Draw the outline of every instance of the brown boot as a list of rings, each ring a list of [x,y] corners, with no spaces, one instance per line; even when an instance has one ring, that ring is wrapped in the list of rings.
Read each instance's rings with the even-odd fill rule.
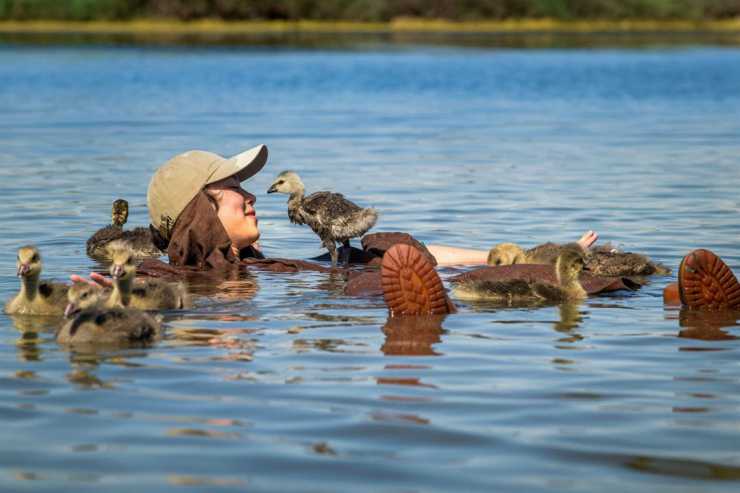
[[[678,283],[670,283],[663,289],[663,301],[665,305],[678,306],[682,305],[678,288]]]
[[[407,244],[397,244],[386,251],[383,257],[381,267],[383,293],[390,312],[391,316],[406,315],[427,315],[451,313],[455,311],[455,307],[446,295],[442,282],[429,260],[417,249]]]
[[[715,310],[734,309],[740,308],[740,284],[728,266],[716,255],[709,250],[698,249],[689,253],[682,261],[679,267],[678,278],[678,290],[682,304],[691,308]]]

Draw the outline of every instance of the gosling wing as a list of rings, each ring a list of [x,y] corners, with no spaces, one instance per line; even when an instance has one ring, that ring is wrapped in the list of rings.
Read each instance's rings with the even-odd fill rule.
[[[95,257],[104,257],[107,253],[106,248],[109,243],[122,237],[123,232],[121,227],[108,225],[95,232],[86,242],[86,252],[88,256]]]
[[[305,198],[302,204],[304,215],[304,220],[315,232],[324,231],[329,232],[332,237],[342,236],[334,234],[335,225],[345,225],[352,216],[352,214],[361,210],[359,206],[344,198],[343,194],[330,192],[316,192]]]
[[[46,281],[41,281],[38,288],[40,297],[50,306],[53,313],[62,313],[67,304],[67,294],[69,286],[61,283]]]

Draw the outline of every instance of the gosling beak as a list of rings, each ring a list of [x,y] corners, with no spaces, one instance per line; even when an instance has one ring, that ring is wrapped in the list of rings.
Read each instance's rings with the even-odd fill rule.
[[[78,307],[74,304],[73,303],[69,303],[65,308],[64,315],[65,318],[71,318],[79,311]]]
[[[267,194],[269,194],[277,192],[277,189],[275,184],[274,184],[267,190]]]
[[[26,263],[22,264],[20,264],[17,269],[17,277],[21,277],[26,275],[29,271],[30,269],[30,265]]]
[[[111,269],[111,275],[113,279],[119,279],[122,277],[124,270],[122,265],[113,265]]]

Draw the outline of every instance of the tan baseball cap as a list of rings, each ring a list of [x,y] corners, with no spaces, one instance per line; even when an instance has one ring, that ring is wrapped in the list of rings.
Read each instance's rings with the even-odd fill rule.
[[[179,216],[195,196],[208,184],[236,175],[239,181],[244,181],[259,172],[267,162],[268,150],[265,145],[259,145],[230,158],[225,158],[209,151],[193,150],[177,155],[158,168],[150,181],[147,194],[147,202],[151,223],[166,240],[170,238],[171,230]]]

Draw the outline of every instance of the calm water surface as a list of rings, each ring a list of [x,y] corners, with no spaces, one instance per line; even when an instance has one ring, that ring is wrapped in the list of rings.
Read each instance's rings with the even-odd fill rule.
[[[459,314],[413,326],[389,322],[381,300],[343,297],[342,280],[323,274],[251,274],[242,280],[198,288],[195,309],[167,315],[167,339],[150,348],[83,354],[60,348],[53,339],[55,320],[0,318],[0,490],[5,491],[256,491],[736,491],[740,486],[740,341],[678,338],[680,330],[740,336],[734,315],[704,319],[662,307],[661,290],[673,277],[658,278],[639,292],[591,299],[577,306],[512,309],[463,305]],[[322,252],[311,230],[288,224],[284,197],[263,194],[278,171],[291,168],[302,174],[309,190],[334,189],[383,212],[376,231],[408,231],[427,242],[484,248],[505,240],[531,245],[547,240],[568,241],[590,228],[624,249],[644,252],[675,269],[684,253],[699,245],[715,250],[735,269],[740,268],[740,48],[689,45],[645,48],[515,49],[377,43],[307,50],[291,46],[28,45],[6,40],[0,47],[0,299],[16,291],[15,248],[30,241],[42,248],[47,276],[60,279],[99,267],[84,255],[84,239],[108,220],[111,200],[125,196],[132,204],[131,224],[146,224],[145,188],[154,169],[172,155],[195,147],[230,155],[262,142],[270,145],[270,164],[247,185],[256,195],[266,253],[304,259]]]

